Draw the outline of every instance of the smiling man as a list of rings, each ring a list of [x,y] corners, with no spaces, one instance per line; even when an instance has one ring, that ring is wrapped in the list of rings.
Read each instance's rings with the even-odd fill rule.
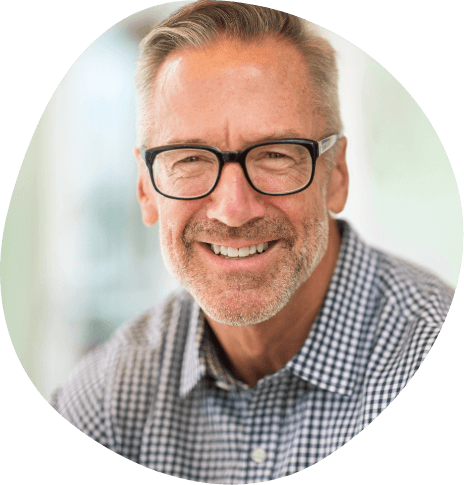
[[[344,209],[348,191],[348,176],[337,92],[337,71],[333,50],[327,41],[309,32],[303,20],[270,9],[235,3],[202,1],[183,8],[156,28],[144,39],[137,72],[139,140],[135,151],[139,166],[138,193],[143,219],[148,227],[158,222],[164,261],[184,288],[158,307],[123,327],[112,340],[87,356],[64,387],[57,390],[52,401],[56,409],[82,431],[119,454],[155,470],[193,480],[218,483],[244,483],[275,479],[308,467],[333,452],[369,424],[403,388],[422,362],[438,333],[451,302],[452,292],[433,276],[365,245],[348,224],[333,217]]]

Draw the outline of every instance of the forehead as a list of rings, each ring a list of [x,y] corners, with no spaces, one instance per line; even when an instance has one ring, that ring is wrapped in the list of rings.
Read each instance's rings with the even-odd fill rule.
[[[269,37],[259,42],[248,44],[236,40],[222,39],[202,49],[173,51],[161,66],[152,90],[150,117],[151,126],[149,135],[154,144],[170,143],[171,139],[214,139],[226,143],[228,138],[255,141],[257,137],[265,137],[272,133],[292,131],[307,139],[315,127],[315,114],[311,104],[312,95],[311,84],[302,53],[286,41]]]

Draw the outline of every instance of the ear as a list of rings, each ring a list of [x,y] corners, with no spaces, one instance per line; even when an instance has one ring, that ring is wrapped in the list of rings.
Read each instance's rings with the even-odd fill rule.
[[[141,209],[142,219],[145,225],[149,227],[155,224],[158,219],[158,210],[156,198],[150,177],[146,167],[145,161],[142,159],[139,148],[135,148],[134,153],[136,157],[139,168],[139,171],[137,185],[137,194]]]
[[[333,166],[328,175],[327,192],[327,206],[330,211],[336,214],[340,213],[344,209],[348,194],[349,178],[346,160],[346,151],[347,141],[346,137],[344,137],[338,141],[338,147]]]

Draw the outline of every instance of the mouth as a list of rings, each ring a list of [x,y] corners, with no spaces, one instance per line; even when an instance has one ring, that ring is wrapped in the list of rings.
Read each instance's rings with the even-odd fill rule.
[[[254,257],[265,252],[274,245],[278,241],[269,241],[266,242],[238,248],[234,247],[213,244],[203,243],[207,248],[216,255],[225,259],[236,259],[236,260],[249,258]]]

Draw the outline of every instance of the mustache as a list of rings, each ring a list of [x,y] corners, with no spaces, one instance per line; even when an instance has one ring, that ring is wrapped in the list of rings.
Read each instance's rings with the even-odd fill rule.
[[[192,220],[188,222],[183,231],[182,238],[184,245],[188,247],[196,240],[200,240],[203,235],[220,239],[252,240],[261,239],[275,240],[280,239],[286,241],[291,248],[297,240],[297,233],[290,221],[283,218],[278,218],[272,217],[266,219],[252,220],[239,227],[231,227],[219,221],[206,219],[201,221],[196,220]]]

